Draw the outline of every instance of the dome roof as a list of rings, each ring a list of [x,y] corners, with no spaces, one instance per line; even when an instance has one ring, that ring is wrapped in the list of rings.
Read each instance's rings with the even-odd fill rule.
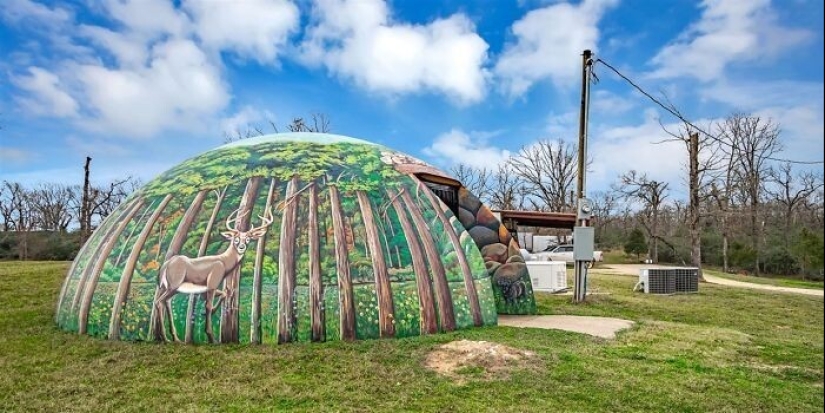
[[[465,189],[461,198],[477,205],[471,210],[447,206],[418,176],[432,176],[451,180],[440,171],[410,156],[359,139],[327,134],[292,133],[264,136],[230,143],[185,161],[140,188],[100,225],[81,250],[70,269],[59,298],[56,318],[61,328],[90,335],[125,340],[178,340],[193,342],[279,342],[414,336],[496,323],[496,300],[502,297],[487,268],[510,267],[508,286],[519,276],[512,256],[513,241],[500,224],[474,229],[497,245],[498,265],[491,265],[463,221],[476,226],[476,214],[490,215]],[[517,290],[533,302],[528,282]],[[452,213],[467,215],[461,221]]]

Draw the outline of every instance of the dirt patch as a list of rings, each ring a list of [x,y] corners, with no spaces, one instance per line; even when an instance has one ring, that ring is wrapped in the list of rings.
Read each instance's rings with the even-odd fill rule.
[[[488,380],[506,378],[514,369],[535,368],[535,363],[530,362],[537,357],[535,353],[491,342],[483,341],[460,340],[451,342],[443,345],[429,353],[423,366],[459,383],[463,383],[468,379]]]

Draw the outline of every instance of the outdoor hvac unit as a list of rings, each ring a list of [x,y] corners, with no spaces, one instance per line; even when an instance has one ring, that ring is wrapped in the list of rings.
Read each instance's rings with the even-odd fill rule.
[[[529,274],[531,278],[533,291],[554,292],[567,289],[567,279],[566,264],[563,262],[541,261],[526,261]]]
[[[641,269],[639,276],[639,281],[636,288],[643,287],[645,293],[652,294],[663,294],[694,293],[698,292],[698,268],[670,267]]]

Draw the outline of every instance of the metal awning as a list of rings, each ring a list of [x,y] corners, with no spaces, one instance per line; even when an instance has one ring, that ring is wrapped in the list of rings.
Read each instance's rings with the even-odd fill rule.
[[[548,228],[569,229],[573,229],[576,224],[576,213],[570,213],[551,212],[531,211],[506,210],[493,210],[494,213],[500,217],[500,221],[507,227],[512,229],[514,225]]]

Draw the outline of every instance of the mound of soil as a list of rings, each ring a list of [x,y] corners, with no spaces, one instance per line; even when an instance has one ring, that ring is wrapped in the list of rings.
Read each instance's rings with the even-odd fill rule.
[[[512,370],[525,368],[534,368],[535,363],[531,363],[531,359],[537,358],[535,353],[491,342],[483,341],[460,340],[447,343],[430,352],[425,360],[425,367],[460,383],[469,378],[486,380],[506,378]]]

